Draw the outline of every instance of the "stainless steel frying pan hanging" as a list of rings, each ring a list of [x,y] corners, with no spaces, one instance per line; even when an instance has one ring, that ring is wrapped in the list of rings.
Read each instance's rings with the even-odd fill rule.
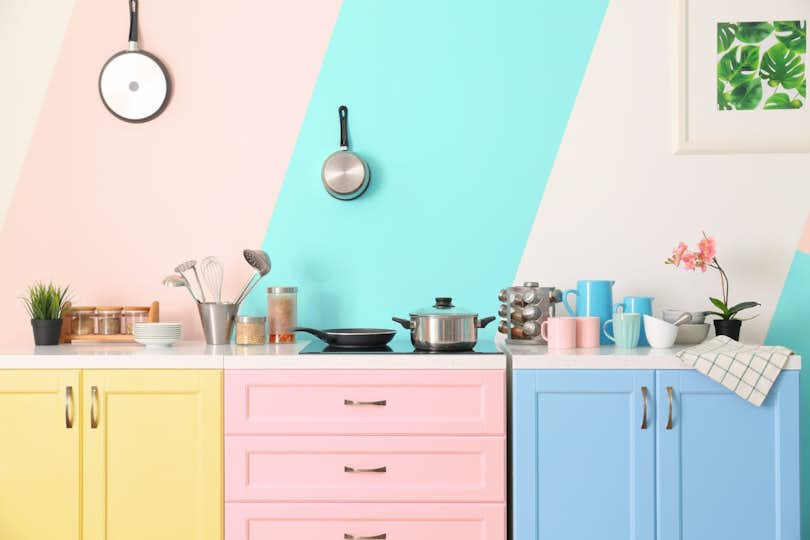
[[[127,50],[121,51],[110,58],[102,68],[99,79],[99,90],[102,101],[110,112],[121,120],[137,123],[149,121],[158,116],[165,108],[169,99],[171,87],[169,76],[164,64],[153,55],[138,49],[138,0],[128,0],[130,15],[129,44]]]
[[[340,123],[340,150],[331,154],[325,161],[322,168],[322,180],[325,188],[330,195],[341,200],[350,200],[359,197],[366,191],[370,182],[370,174],[368,166],[360,157],[348,150],[347,116],[348,110],[346,106],[340,106],[338,110]]]

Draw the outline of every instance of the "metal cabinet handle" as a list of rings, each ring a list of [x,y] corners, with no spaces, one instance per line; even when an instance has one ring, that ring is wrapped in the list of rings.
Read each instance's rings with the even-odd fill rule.
[[[387,534],[385,533],[380,534],[372,536],[356,536],[349,533],[344,533],[344,540],[387,540]]]
[[[98,390],[97,386],[91,386],[91,399],[90,420],[90,424],[92,429],[96,429],[98,426],[98,419],[96,411],[97,406],[98,402]]]
[[[668,397],[668,418],[666,426],[667,431],[673,429],[673,388],[669,385],[666,389]]]
[[[344,472],[349,473],[387,473],[387,467],[385,466],[374,468],[357,468],[348,466],[344,466]]]
[[[65,393],[65,425],[66,429],[72,429],[74,421],[73,402],[73,390],[72,386],[66,386]]]
[[[646,386],[641,386],[641,392],[643,400],[642,422],[640,427],[642,430],[646,430],[648,426],[647,418],[648,402],[648,390]]]
[[[348,399],[344,399],[344,405],[349,406],[387,406],[387,400],[371,401],[357,401]]]

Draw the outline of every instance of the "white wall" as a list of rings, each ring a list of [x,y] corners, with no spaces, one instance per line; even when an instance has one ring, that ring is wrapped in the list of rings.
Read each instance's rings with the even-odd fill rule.
[[[4,76],[0,85],[0,117],[2,121],[0,132],[0,227],[1,227],[42,106],[74,4],[74,0],[0,0],[0,64],[3,68]]]
[[[810,207],[809,155],[738,155],[686,156],[673,154],[675,88],[674,55],[674,11],[672,1],[611,0],[606,16],[515,280],[532,280],[571,289],[577,279],[616,279],[615,298],[630,294],[655,296],[655,310],[670,308],[697,310],[709,308],[707,296],[721,296],[716,272],[696,275],[662,264],[679,240],[695,245],[702,229],[717,237],[718,258],[730,275],[732,302],[755,300],[763,304],[760,317],[743,325],[743,339],[763,340]]]

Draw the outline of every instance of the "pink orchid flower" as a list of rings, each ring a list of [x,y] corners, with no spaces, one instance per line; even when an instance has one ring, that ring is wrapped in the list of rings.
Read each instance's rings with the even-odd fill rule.
[[[714,237],[706,237],[699,241],[698,247],[702,257],[704,260],[710,262],[715,257],[716,253],[716,243]]]
[[[681,260],[683,263],[686,270],[694,271],[696,266],[696,257],[694,253],[690,252],[687,252],[682,255]]]

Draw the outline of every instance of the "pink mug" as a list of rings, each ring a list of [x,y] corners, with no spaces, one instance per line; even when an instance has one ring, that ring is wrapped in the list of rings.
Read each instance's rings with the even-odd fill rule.
[[[572,349],[576,347],[576,336],[577,324],[575,318],[567,317],[553,317],[545,320],[541,325],[540,329],[542,338],[547,342],[550,349]]]
[[[579,348],[599,348],[600,344],[601,329],[600,318],[595,316],[585,316],[581,317],[575,317],[576,323],[576,346]]]

